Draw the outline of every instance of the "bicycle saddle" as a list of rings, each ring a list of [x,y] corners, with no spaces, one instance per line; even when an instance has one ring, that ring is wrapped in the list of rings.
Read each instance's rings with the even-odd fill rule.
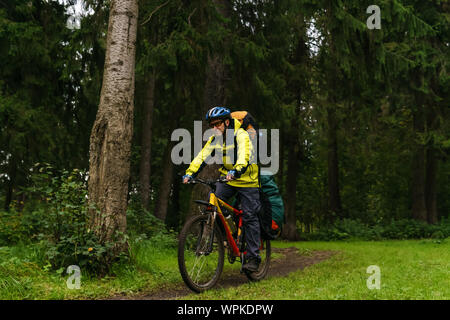
[[[209,206],[210,204],[209,202],[202,200],[195,200],[193,201],[199,204]]]

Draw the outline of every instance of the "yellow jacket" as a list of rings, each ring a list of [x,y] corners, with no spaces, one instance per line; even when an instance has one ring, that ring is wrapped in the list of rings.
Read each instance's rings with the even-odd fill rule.
[[[204,147],[194,159],[186,171],[186,174],[195,177],[203,168],[206,164],[207,159],[210,157],[213,151],[222,155],[223,166],[219,169],[221,176],[225,176],[229,170],[237,170],[237,178],[227,183],[228,185],[238,187],[259,187],[258,178],[258,167],[256,163],[250,163],[251,156],[253,153],[253,148],[248,132],[241,128],[241,124],[237,119],[232,119],[234,122],[234,139],[235,143],[226,143],[225,132],[223,136],[223,144],[221,145],[214,135],[210,137]],[[234,155],[235,159],[234,164],[230,156],[230,155]],[[237,147],[236,151],[233,149]]]

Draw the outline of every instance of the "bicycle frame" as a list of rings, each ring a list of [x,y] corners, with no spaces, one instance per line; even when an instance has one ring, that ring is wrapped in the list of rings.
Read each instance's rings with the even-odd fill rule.
[[[245,231],[243,227],[243,210],[236,209],[219,198],[215,195],[216,185],[217,182],[227,182],[223,179],[219,179],[210,181],[206,181],[196,178],[189,183],[201,183],[210,187],[211,190],[208,202],[201,200],[193,200],[206,208],[200,209],[202,214],[191,217],[185,224],[180,233],[178,252],[178,263],[181,275],[187,286],[196,292],[201,292],[214,286],[217,282],[223,270],[225,249],[227,252],[228,260],[232,265],[236,260],[242,262],[240,273],[245,273],[248,278],[252,281],[257,281],[264,278],[267,273],[270,263],[270,240],[261,238],[260,251],[264,250],[261,257],[260,267],[255,271],[251,271],[245,266],[246,258],[246,253]],[[198,278],[208,256],[214,252],[215,254],[211,256],[214,269],[209,268],[205,272],[205,280]],[[237,220],[237,231],[231,229],[225,216],[223,210],[229,210],[235,221]],[[190,240],[197,240],[197,245]],[[196,273],[193,279],[194,270]],[[184,252],[188,252],[187,257]],[[213,242],[216,238],[216,244]],[[199,245],[201,241],[201,250]]]
[[[239,257],[242,255],[237,244],[234,239],[229,225],[222,212],[221,207],[222,206],[226,208],[231,211],[239,217],[239,222],[237,227],[238,229],[238,240],[242,232],[242,216],[243,212],[242,210],[238,210],[233,207],[217,197],[213,192],[211,192],[209,202],[212,205],[216,208],[216,212],[225,229],[226,237],[228,242],[231,247],[234,256]]]

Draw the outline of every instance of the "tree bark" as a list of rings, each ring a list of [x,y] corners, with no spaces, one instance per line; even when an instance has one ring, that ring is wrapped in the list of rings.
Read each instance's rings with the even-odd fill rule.
[[[285,194],[284,189],[284,162],[285,156],[284,158],[285,152],[285,133],[283,129],[284,128],[280,128],[280,133],[279,162],[279,173],[277,176],[277,183],[279,187],[280,194],[284,195]]]
[[[89,195],[90,213],[90,227],[98,236],[102,243],[115,240],[116,232],[124,233],[126,229],[127,194],[130,171],[130,159],[133,124],[135,64],[135,59],[138,7],[136,0],[112,0],[109,19],[105,62],[102,88],[98,112],[91,132],[90,143]],[[116,242],[114,251],[118,253],[126,248]]]
[[[169,142],[166,148],[164,155],[164,161],[165,165],[163,171],[163,173],[156,205],[155,208],[155,216],[165,222],[167,215],[168,207],[171,188],[172,187],[173,175],[174,166],[171,160],[171,151],[173,144]]]
[[[341,202],[339,188],[339,176],[338,155],[337,132],[337,126],[336,111],[335,106],[330,106],[327,111],[328,133],[328,194],[329,198],[328,203],[328,208],[330,213],[340,216],[342,207],[341,206]]]
[[[148,210],[149,208],[150,181],[151,169],[151,151],[153,115],[154,106],[155,80],[155,73],[153,72],[147,83],[147,90],[143,109],[142,130],[142,134],[141,138],[142,144],[140,166],[140,187],[141,201],[144,208]]]
[[[427,219],[428,223],[432,224],[436,224],[438,221],[437,198],[437,175],[439,164],[439,160],[437,154],[438,151],[435,147],[435,142],[432,138],[430,143],[427,148],[426,161],[426,175],[425,198],[426,205],[427,211]],[[431,134],[437,131],[439,127],[439,122],[437,116],[438,111],[430,104],[427,109],[427,129]],[[434,89],[436,86],[435,81],[431,81]]]
[[[329,104],[327,108],[327,118],[328,130],[327,135],[328,149],[327,153],[328,165],[327,179],[328,191],[328,212],[331,222],[337,217],[341,217],[341,203],[339,187],[339,171],[338,154],[337,131],[337,118],[336,114],[337,108],[337,103],[340,98],[337,94],[338,92],[341,71],[339,65],[338,57],[335,42],[336,44],[335,31],[336,25],[330,25],[329,34],[329,46],[331,63],[327,81],[330,92]],[[328,22],[335,20],[335,2],[329,1],[327,10]]]
[[[432,224],[436,224],[438,222],[437,201],[437,180],[438,160],[436,156],[436,152],[434,148],[430,147],[427,151],[426,177],[425,195],[427,214],[427,219],[428,223]]]
[[[413,219],[427,222],[427,209],[425,197],[426,169],[426,153],[425,146],[415,142],[412,164],[412,215]],[[424,128],[423,107],[420,105],[417,112],[413,116],[413,121],[414,133],[424,133]]]
[[[300,106],[300,101],[296,108],[295,117],[291,121],[290,135],[287,140],[289,145],[287,170],[289,174],[286,179],[285,209],[286,222],[283,228],[282,237],[287,240],[294,241],[298,240],[298,236],[296,224],[297,221],[296,216],[296,204],[297,196],[296,198],[297,183],[301,159],[302,157],[302,146],[299,137],[299,128]]]
[[[177,176],[174,175],[172,182],[172,194],[171,201],[167,215],[166,220],[166,225],[169,229],[173,229],[178,230],[180,226],[180,193],[181,179]]]
[[[303,157],[303,143],[301,137],[300,130],[302,130],[300,124],[302,105],[302,99],[303,81],[293,81],[292,92],[296,92],[296,105],[294,117],[291,119],[290,128],[287,140],[289,148],[288,149],[288,159],[287,170],[288,174],[286,180],[285,206],[286,222],[283,228],[282,237],[288,240],[294,241],[298,240],[299,236],[297,230],[297,215],[296,210],[297,196],[297,182],[300,169],[300,164]],[[307,50],[303,36],[298,41],[296,50],[293,59],[296,64],[302,65],[305,61]],[[303,15],[300,15],[298,20],[303,21]],[[302,29],[298,31],[301,35],[303,32],[303,26]]]

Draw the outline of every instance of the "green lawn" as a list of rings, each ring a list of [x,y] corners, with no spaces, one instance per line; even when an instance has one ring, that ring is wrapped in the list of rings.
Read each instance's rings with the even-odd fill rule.
[[[432,240],[387,241],[373,242],[300,242],[292,243],[276,241],[272,245],[279,248],[295,246],[307,253],[316,250],[331,250],[339,252],[326,261],[292,273],[288,277],[267,279],[257,283],[249,283],[233,288],[211,290],[202,294],[192,294],[186,299],[373,299],[450,299],[450,239],[439,242]],[[80,289],[67,289],[66,282],[68,275],[57,273],[39,265],[36,261],[38,254],[33,247],[0,247],[0,299],[95,299],[118,295],[138,295],[176,286],[182,282],[178,271],[176,249],[172,248],[156,247],[148,242],[143,242],[135,251],[135,264],[116,266],[116,276],[101,279],[82,276]],[[366,268],[374,264],[380,268],[380,289],[369,290],[366,283],[369,275]]]
[[[80,289],[69,289],[66,283],[69,277],[64,270],[59,274],[46,268],[39,267],[34,253],[35,249],[28,247],[0,247],[0,299],[99,299],[123,295],[136,295],[163,288],[169,288],[179,284],[182,280],[178,270],[176,249],[159,247],[146,241],[134,250],[134,264],[124,264],[114,266],[113,270],[116,275],[103,278],[91,277],[82,272]]]
[[[309,242],[289,243],[277,242],[273,244],[277,247],[286,247],[295,246],[303,250],[334,250],[340,252],[330,259],[300,271],[294,272],[285,278],[267,279],[258,283],[251,283],[235,288],[223,290],[214,290],[198,295],[190,295],[188,299],[341,299],[450,299],[450,241],[448,239],[440,243],[430,240],[366,242]],[[380,267],[380,289],[369,290],[367,286],[367,280],[372,274],[367,273],[367,268],[372,265]]]

